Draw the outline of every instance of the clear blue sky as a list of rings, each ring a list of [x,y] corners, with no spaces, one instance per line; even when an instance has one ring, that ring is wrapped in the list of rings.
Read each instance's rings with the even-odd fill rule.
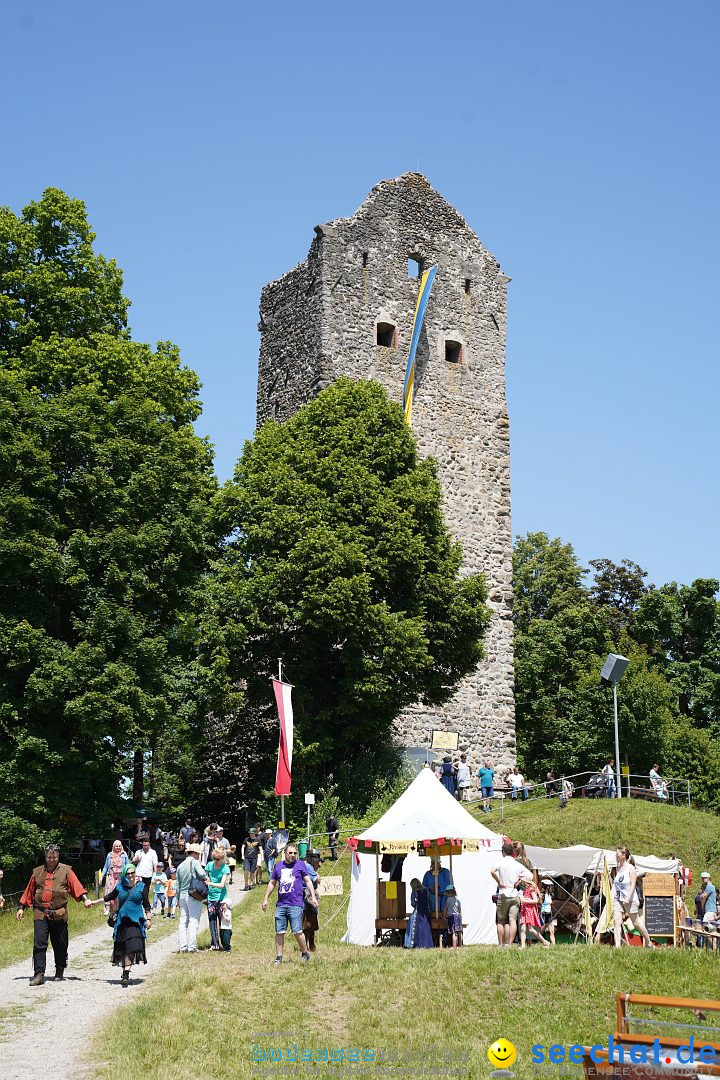
[[[718,537],[719,108],[717,50],[720,8],[716,2],[674,3],[485,2],[305,3],[70,2],[6,0],[1,17],[3,136],[0,202],[17,210],[52,184],[86,201],[100,251],[115,257],[124,271],[134,336],[140,340],[173,339],[202,379],[205,408],[198,429],[216,444],[218,474],[224,479],[254,426],[258,303],[261,286],[304,258],[316,223],[351,214],[378,180],[418,168],[461,211],[513,280],[509,288],[508,388],[511,428],[514,531],[543,530],[572,542],[582,559],[630,557],[645,566],[656,583],[720,574]]]

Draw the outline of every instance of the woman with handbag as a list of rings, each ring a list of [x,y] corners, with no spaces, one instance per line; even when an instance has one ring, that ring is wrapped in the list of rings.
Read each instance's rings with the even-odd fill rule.
[[[129,985],[130,970],[134,963],[147,963],[145,950],[146,920],[143,904],[143,895],[144,883],[140,880],[136,881],[136,871],[134,865],[129,863],[124,869],[119,883],[105,898],[109,903],[117,899],[117,909],[108,918],[109,923],[114,922],[112,964],[122,966],[121,986],[125,987]]]
[[[197,952],[197,935],[199,922],[202,912],[203,900],[208,896],[208,875],[197,857],[201,852],[200,844],[189,844],[186,848],[187,855],[178,867],[176,875],[179,917],[178,934],[178,952]]]

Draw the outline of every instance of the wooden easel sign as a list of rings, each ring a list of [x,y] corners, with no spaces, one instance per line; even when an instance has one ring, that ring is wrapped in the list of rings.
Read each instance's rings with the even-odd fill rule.
[[[645,899],[644,910],[644,921],[650,937],[666,937],[675,940],[677,928],[676,881],[674,875],[647,873],[642,879],[643,891]]]

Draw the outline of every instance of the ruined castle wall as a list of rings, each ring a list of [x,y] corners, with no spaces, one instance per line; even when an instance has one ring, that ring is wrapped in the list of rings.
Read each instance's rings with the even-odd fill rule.
[[[332,380],[325,368],[320,346],[322,318],[321,284],[318,263],[318,241],[312,245],[307,259],[282,277],[266,285],[261,294],[259,327],[261,334],[257,399],[257,426],[274,417],[281,421],[288,418]]]
[[[292,382],[286,399],[280,394],[278,416],[290,415],[310,394],[299,400],[314,376],[319,385],[342,375],[377,379],[400,403],[419,280],[408,276],[408,256],[416,256],[423,267],[437,266],[437,274],[417,352],[412,426],[422,453],[437,458],[447,524],[463,546],[465,572],[485,572],[493,618],[485,643],[486,658],[443,708],[412,707],[397,721],[397,736],[404,746],[428,746],[432,728],[457,730],[474,763],[489,755],[497,766],[515,764],[509,441],[504,372],[507,278],[458,213],[416,173],[379,184],[353,216],[318,228],[309,260],[314,270],[296,268],[315,282],[312,310],[279,313],[289,295],[274,296],[275,319],[294,343],[290,351],[296,356],[313,354],[312,363]],[[267,379],[278,366],[263,333],[261,369]],[[394,339],[388,346],[376,345],[377,322],[395,327]],[[448,354],[458,359],[446,359],[446,341],[456,342],[459,349]],[[319,291],[320,309],[314,304]]]

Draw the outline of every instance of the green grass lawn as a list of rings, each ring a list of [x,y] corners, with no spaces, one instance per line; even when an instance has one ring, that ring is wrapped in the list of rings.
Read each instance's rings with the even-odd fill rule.
[[[694,950],[559,946],[554,949],[504,950],[490,946],[412,953],[400,949],[345,946],[338,941],[345,928],[344,910],[318,936],[318,953],[307,966],[301,963],[294,945],[288,949],[291,962],[275,968],[271,912],[264,916],[258,907],[264,891],[258,888],[236,911],[232,953],[172,956],[159,984],[133,998],[100,1031],[89,1054],[99,1078],[110,1078],[135,1068],[138,1051],[127,1031],[152,1031],[143,1048],[143,1070],[168,1070],[176,1080],[189,1080],[209,1071],[215,1080],[253,1076],[253,1053],[289,1044],[262,1032],[297,1028],[304,1033],[297,1046],[339,1048],[468,1050],[471,1077],[488,1077],[487,1047],[499,1037],[508,1038],[518,1049],[515,1077],[531,1077],[531,1046],[605,1042],[614,1028],[616,993],[628,992],[700,997],[720,997],[720,955]],[[643,853],[675,854],[697,869],[711,824],[716,831],[718,818],[693,811],[635,803],[611,806],[579,801],[561,813],[553,802],[510,808],[502,830],[527,842],[551,846],[579,842],[608,846],[623,842]],[[321,928],[339,902],[326,898],[321,911]],[[493,814],[482,818],[499,831]],[[347,893],[349,868],[343,858],[345,885]]]

